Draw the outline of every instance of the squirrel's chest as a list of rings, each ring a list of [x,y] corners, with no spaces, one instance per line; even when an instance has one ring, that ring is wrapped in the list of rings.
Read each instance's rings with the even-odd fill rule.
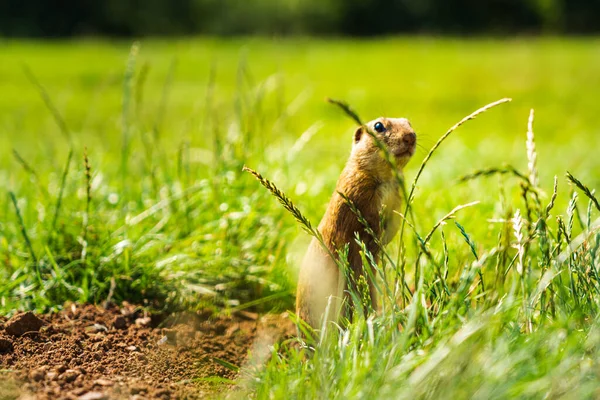
[[[401,198],[398,185],[391,184],[385,184],[380,187],[380,194],[383,223],[383,230],[384,230],[382,239],[385,244],[389,243],[398,231],[401,220],[399,215],[401,203]]]

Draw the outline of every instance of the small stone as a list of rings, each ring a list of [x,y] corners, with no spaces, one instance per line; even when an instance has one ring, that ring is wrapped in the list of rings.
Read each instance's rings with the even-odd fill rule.
[[[38,382],[44,380],[45,376],[46,378],[46,373],[43,369],[39,368],[34,370],[30,372],[30,378],[34,381]]]
[[[9,334],[15,336],[21,336],[28,332],[37,332],[44,325],[43,321],[30,312],[24,312],[26,313],[21,313],[14,316],[7,322],[5,324],[5,331]]]
[[[13,342],[8,338],[4,337],[0,337],[0,354],[3,353],[7,353],[12,352],[14,348],[13,346]]]
[[[84,361],[83,360],[81,357],[75,357],[70,361],[70,365],[72,368],[73,369],[77,369],[81,367],[75,368],[75,366],[79,366],[83,364]]]
[[[71,392],[73,395],[80,396],[88,392],[89,390],[89,389],[84,387],[80,387],[75,389]]]
[[[133,305],[126,301],[123,301],[121,306],[121,310],[120,311],[122,315],[127,316],[134,314],[136,310],[136,306]]]
[[[58,374],[56,371],[49,371],[46,375],[46,377],[50,380],[55,380],[57,378]]]
[[[56,367],[56,371],[59,373],[63,373],[69,368],[66,365],[62,364]]]
[[[85,328],[89,333],[97,333],[104,332],[108,331],[108,328],[105,326],[101,324],[94,324]]]
[[[81,374],[77,371],[72,369],[68,369],[70,370],[67,370],[61,375],[62,379],[68,383],[75,381]]]
[[[136,346],[132,345],[125,348],[129,351],[138,351],[138,348]]]
[[[151,318],[149,317],[141,317],[143,318],[138,318],[135,320],[135,324],[139,326],[145,327],[150,325],[151,323]]]
[[[161,337],[157,343],[159,345],[163,345],[167,343],[168,342],[168,338],[165,334],[165,336]]]
[[[113,324],[114,328],[119,329],[124,329],[127,327],[127,323],[126,319],[122,316],[118,316],[114,318]]]
[[[114,385],[114,382],[108,379],[102,378],[98,379],[93,382],[95,385],[101,386],[105,386],[105,387]]]
[[[142,386],[132,386],[130,389],[130,393],[133,395],[135,395],[143,393],[147,393],[148,389]]]
[[[108,399],[108,396],[104,393],[96,391],[92,391],[84,394],[78,397],[78,400],[104,400]]]
[[[155,398],[167,400],[172,398],[172,394],[170,390],[166,389],[157,389],[153,394]]]

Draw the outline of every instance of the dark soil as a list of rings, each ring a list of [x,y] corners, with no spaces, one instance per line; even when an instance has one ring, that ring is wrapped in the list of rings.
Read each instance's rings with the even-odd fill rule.
[[[92,305],[69,305],[62,312],[39,316],[29,313],[17,315],[10,320],[0,319],[0,400],[16,398],[97,400],[102,399],[192,399],[205,397],[231,386],[230,382],[237,377],[237,368],[246,365],[249,352],[266,356],[267,347],[283,337],[293,335],[294,327],[285,314],[260,317],[254,313],[243,312],[231,317],[214,316],[209,312],[171,316],[149,316],[140,308],[125,303],[122,307],[111,306],[107,309]]]

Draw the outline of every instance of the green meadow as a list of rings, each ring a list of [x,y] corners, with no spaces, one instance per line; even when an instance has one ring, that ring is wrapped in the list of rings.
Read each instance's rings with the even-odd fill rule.
[[[0,41],[0,309],[4,315],[23,309],[50,311],[68,302],[127,301],[166,311],[210,306],[223,312],[244,309],[265,312],[293,309],[297,269],[310,236],[264,187],[241,168],[248,165],[275,184],[316,227],[349,153],[356,124],[325,98],[344,100],[366,121],[382,116],[408,118],[417,132],[419,148],[403,173],[407,189],[414,188],[403,231],[385,251],[390,255],[377,268],[383,309],[378,313],[329,330],[300,347],[294,340],[276,345],[269,360],[243,370],[236,395],[260,398],[595,398],[600,384],[600,333],[597,320],[600,309],[599,197],[593,190],[600,187],[599,39],[447,39],[409,37],[372,40],[262,39],[208,39],[144,40],[137,44],[89,40],[68,42]],[[501,98],[512,98],[456,128],[433,152],[413,185],[424,158],[449,128],[474,111]],[[459,210],[436,226],[454,207],[479,202]],[[531,108],[535,110],[532,135],[527,135]]]

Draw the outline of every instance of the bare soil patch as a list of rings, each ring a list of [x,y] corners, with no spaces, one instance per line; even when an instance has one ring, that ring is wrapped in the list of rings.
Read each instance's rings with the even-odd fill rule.
[[[171,316],[149,315],[140,308],[125,303],[122,307],[111,306],[107,309],[93,305],[69,305],[61,312],[38,316],[29,313],[15,316],[10,320],[0,317],[0,400],[13,398],[97,400],[102,399],[193,399],[206,397],[230,386],[229,382],[237,377],[236,366],[241,367],[246,363],[249,353],[255,353],[276,340],[293,335],[294,327],[285,314],[260,317],[252,313],[239,313],[231,317],[213,315],[209,312]]]

